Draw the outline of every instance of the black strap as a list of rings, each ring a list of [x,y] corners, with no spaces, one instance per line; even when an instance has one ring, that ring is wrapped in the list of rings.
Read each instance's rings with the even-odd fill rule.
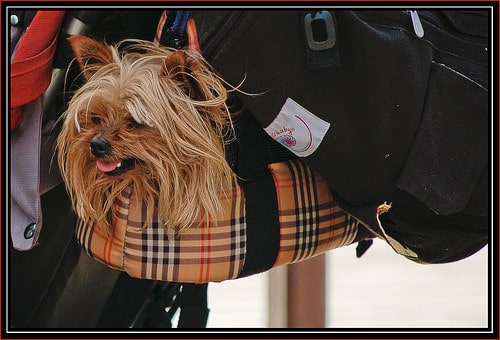
[[[102,21],[106,13],[105,11],[91,11],[67,11],[65,15],[64,22],[57,41],[57,47],[53,62],[53,68],[58,70],[58,72],[53,71],[51,83],[44,94],[43,101],[44,109],[43,120],[43,124],[57,118],[61,114],[65,107],[67,98],[63,95],[64,91],[64,79],[70,79],[66,71],[74,57],[73,52],[67,38],[72,35],[85,34],[89,32]],[[67,72],[75,72],[70,70]]]
[[[246,201],[246,221],[247,225],[246,232],[246,254],[244,267],[240,277],[244,277],[269,270],[273,265],[279,250],[280,235],[277,196],[273,178],[266,165],[271,163],[284,161],[288,159],[296,158],[296,156],[268,136],[260,125],[250,113],[244,110],[235,117],[235,128],[237,140],[229,145],[227,151],[228,162],[239,177],[239,184],[244,192]]]

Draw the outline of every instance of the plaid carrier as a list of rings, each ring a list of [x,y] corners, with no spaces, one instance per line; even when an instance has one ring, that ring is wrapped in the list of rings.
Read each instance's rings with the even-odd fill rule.
[[[212,221],[207,222],[197,221],[188,229],[176,234],[165,229],[154,221],[142,229],[146,208],[139,199],[130,192],[123,193],[122,197],[115,203],[116,215],[112,237],[108,237],[92,224],[80,221],[77,227],[77,239],[89,255],[108,266],[125,272],[134,277],[179,282],[191,282],[200,283],[214,281],[221,281],[238,278],[241,274],[245,265],[248,238],[244,191],[236,182],[233,187],[222,195],[223,211]],[[285,162],[269,164],[268,168],[274,180],[278,201],[279,231],[280,239],[277,253],[273,255],[274,266],[300,261],[325,252],[331,249],[351,244],[356,238],[358,227],[358,221],[342,211],[335,203],[325,180],[298,160],[290,160]]]

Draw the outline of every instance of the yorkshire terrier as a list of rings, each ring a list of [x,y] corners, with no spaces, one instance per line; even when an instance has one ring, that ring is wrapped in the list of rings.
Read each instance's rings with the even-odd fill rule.
[[[198,53],[160,47],[145,41],[128,40],[115,45],[108,45],[84,36],[75,36],[68,39],[86,81],[73,95],[63,116],[63,123],[57,143],[59,165],[78,217],[84,221],[92,221],[109,233],[112,228],[113,202],[126,189],[130,189],[145,202],[145,206],[153,207],[156,199],[159,219],[164,227],[179,230],[189,227],[200,214],[210,218],[221,208],[220,193],[231,186],[236,177],[225,159],[225,146],[233,137],[233,113],[227,104],[229,92],[233,90],[204,60]],[[152,219],[153,212],[151,207],[145,217],[145,224]]]

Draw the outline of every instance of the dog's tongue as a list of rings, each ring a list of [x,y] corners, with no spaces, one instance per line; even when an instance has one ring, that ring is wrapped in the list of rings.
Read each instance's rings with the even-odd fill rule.
[[[107,162],[99,159],[95,161],[98,169],[103,172],[109,172],[115,170],[117,167],[119,162],[117,161]]]

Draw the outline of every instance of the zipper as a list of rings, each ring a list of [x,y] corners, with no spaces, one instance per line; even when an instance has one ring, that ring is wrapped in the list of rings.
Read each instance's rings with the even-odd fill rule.
[[[447,19],[438,14],[432,13],[432,11],[422,10],[418,11],[414,10],[406,10],[405,12],[409,13],[412,21],[413,28],[415,33],[419,38],[423,38],[424,32],[422,21],[430,24],[434,26],[441,31],[445,32],[454,36],[458,38],[473,42],[477,42],[480,37],[476,37],[456,30],[451,26]]]
[[[410,10],[409,12],[411,17],[413,28],[415,33],[417,37],[422,38],[423,38],[424,34],[424,30],[418,13],[416,10]]]

